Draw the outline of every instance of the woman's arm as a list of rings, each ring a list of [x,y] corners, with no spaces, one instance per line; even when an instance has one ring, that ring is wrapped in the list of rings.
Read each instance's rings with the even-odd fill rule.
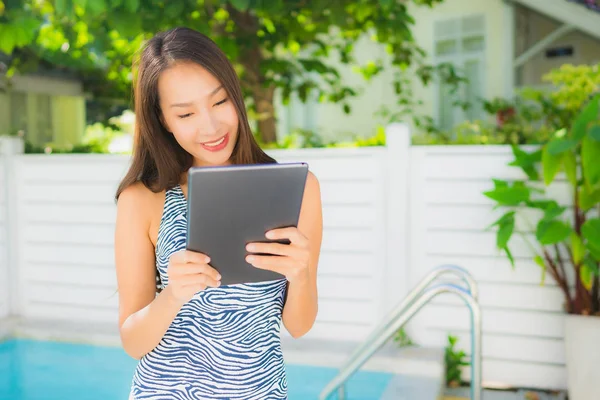
[[[115,238],[115,259],[119,296],[119,322],[120,334],[124,350],[134,358],[139,359],[154,348],[159,342],[180,309],[180,305],[172,299],[166,289],[156,297],[156,274],[154,248],[149,236],[152,206],[152,201],[149,195],[141,185],[135,185],[123,191],[118,199]]]
[[[119,320],[120,334],[124,349],[130,356],[139,359],[156,347],[183,305],[197,293],[208,287],[218,287],[220,283],[220,276],[216,270],[208,265],[209,258],[201,253],[182,250],[171,255],[167,271],[169,283],[160,294],[156,297],[156,273],[154,247],[149,235],[152,212],[156,210],[153,206],[156,201],[145,187],[135,185],[123,191],[118,201],[115,240],[115,256],[119,294]]]
[[[261,253],[269,255],[256,255],[252,254],[247,257],[248,262],[258,268],[273,270],[285,276],[288,281],[288,293],[282,316],[283,324],[294,338],[300,337],[307,333],[313,325],[318,311],[317,270],[322,238],[322,211],[320,189],[317,178],[310,172],[307,178],[299,220],[298,228],[291,228],[275,229],[267,233],[267,239],[288,239],[292,242],[288,245],[273,243],[251,243],[247,246],[247,250],[252,253]]]
[[[298,338],[306,334],[312,327],[315,321],[318,310],[317,270],[321,247],[323,226],[321,196],[319,182],[313,174],[308,174],[299,221],[298,230],[307,238],[308,256],[308,274],[306,280],[293,281],[289,283],[287,297],[283,312],[282,320],[284,325],[293,338]]]

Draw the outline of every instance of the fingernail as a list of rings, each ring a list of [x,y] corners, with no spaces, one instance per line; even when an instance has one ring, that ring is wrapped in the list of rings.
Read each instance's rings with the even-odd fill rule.
[[[221,280],[221,276],[219,273],[217,276],[217,280]]]
[[[205,263],[209,263],[210,262],[210,258],[208,257],[205,258]]]
[[[269,238],[273,238],[274,235],[273,232],[270,231],[266,233],[266,237]]]
[[[254,257],[252,256],[248,256],[247,255],[246,260],[248,263],[252,263],[254,261]]]
[[[249,244],[246,246],[246,249],[249,251],[254,251],[255,249],[255,245]]]

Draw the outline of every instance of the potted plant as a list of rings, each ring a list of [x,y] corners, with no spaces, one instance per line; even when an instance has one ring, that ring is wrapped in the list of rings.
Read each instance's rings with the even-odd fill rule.
[[[24,132],[22,131],[18,131],[16,132],[12,132],[8,134],[0,134],[0,155],[5,154],[18,154],[23,153],[24,149],[24,140],[23,142]]]
[[[527,229],[535,232],[535,243],[530,242],[524,232],[519,232],[531,249],[534,261],[541,267],[543,275],[549,274],[564,294],[566,359],[568,372],[569,398],[573,400],[591,399],[600,397],[600,351],[596,350],[600,335],[600,217],[600,120],[599,107],[600,95],[594,95],[575,117],[570,126],[557,130],[549,141],[529,152],[517,145],[512,146],[515,159],[509,165],[521,168],[527,178],[511,182],[494,179],[494,189],[483,193],[506,211],[491,227],[497,229],[496,243],[498,248],[504,251],[513,266],[515,262],[509,246],[509,241],[522,221]],[[558,179],[559,174],[566,180],[573,204],[561,204],[547,193],[546,188]],[[540,218],[536,221],[529,221],[525,218],[519,219],[522,212],[529,209]]]

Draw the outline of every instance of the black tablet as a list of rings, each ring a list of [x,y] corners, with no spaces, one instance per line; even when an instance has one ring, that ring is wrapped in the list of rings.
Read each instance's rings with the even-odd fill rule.
[[[192,167],[188,173],[187,222],[186,249],[207,254],[211,259],[210,265],[220,272],[222,285],[257,282],[281,279],[285,276],[271,271],[259,269],[246,262],[245,258],[249,254],[245,247],[250,242],[271,242],[264,236],[267,231],[277,228],[297,226],[301,207],[308,170],[307,163],[278,163],[274,164],[241,165],[210,167]]]

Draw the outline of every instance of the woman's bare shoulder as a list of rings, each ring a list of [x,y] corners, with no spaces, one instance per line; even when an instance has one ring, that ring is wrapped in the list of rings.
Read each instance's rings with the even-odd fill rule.
[[[151,225],[158,219],[160,219],[160,211],[163,207],[165,196],[165,191],[154,192],[140,182],[136,182],[123,190],[120,195],[117,203],[119,212],[129,213],[137,215],[139,219],[144,221]]]
[[[165,192],[154,192],[147,187],[141,182],[136,182],[123,190],[119,197],[118,203],[122,203],[127,206],[135,205],[140,206],[149,205],[164,200]]]

